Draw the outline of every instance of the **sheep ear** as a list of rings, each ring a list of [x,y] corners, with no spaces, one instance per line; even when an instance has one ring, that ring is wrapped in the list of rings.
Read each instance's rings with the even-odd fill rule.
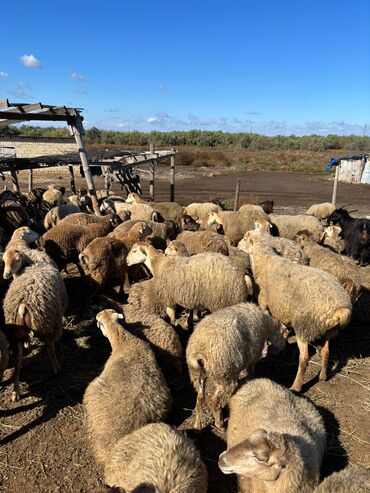
[[[262,429],[257,429],[249,436],[248,441],[250,442],[252,450],[254,455],[259,461],[264,462],[269,460],[270,456],[274,449],[269,440],[266,430]]]
[[[347,291],[349,295],[352,295],[354,288],[354,284],[352,280],[346,280],[342,283],[342,287]]]
[[[119,313],[118,314],[118,319],[124,319],[124,318],[123,314]]]

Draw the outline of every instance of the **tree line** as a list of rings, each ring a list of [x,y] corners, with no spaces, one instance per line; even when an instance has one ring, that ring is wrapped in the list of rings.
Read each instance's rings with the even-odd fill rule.
[[[353,135],[343,136],[329,134],[325,136],[315,134],[303,136],[289,135],[266,136],[254,133],[213,131],[204,130],[174,131],[165,132],[157,131],[146,132],[134,131],[127,132],[123,131],[103,130],[93,127],[86,130],[85,141],[89,144],[97,144],[121,146],[148,146],[153,143],[157,148],[164,147],[196,146],[203,147],[221,147],[234,146],[245,149],[264,150],[294,150],[325,151],[331,149],[341,149],[353,152],[370,151],[370,137]],[[68,128],[52,127],[41,127],[24,125],[19,127],[14,126],[0,127],[0,136],[10,135],[17,136],[59,137],[70,137]]]

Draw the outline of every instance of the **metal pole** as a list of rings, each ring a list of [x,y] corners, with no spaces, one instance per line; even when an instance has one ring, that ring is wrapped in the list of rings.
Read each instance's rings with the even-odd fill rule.
[[[154,196],[155,192],[154,188],[155,172],[155,161],[153,160],[150,164],[150,173],[149,190],[150,200],[153,201],[154,201]]]
[[[68,166],[70,177],[70,184],[71,190],[73,194],[76,194],[76,188],[74,176],[74,170],[72,165],[70,165]]]
[[[234,211],[237,211],[239,207],[239,200],[240,192],[241,178],[238,178],[237,180],[235,193],[234,206]]]
[[[339,169],[340,165],[339,163],[336,167],[335,171],[335,175],[333,188],[332,199],[332,204],[334,205],[336,204],[337,188],[339,176]]]
[[[33,170],[31,169],[29,169],[28,186],[28,190],[30,193],[33,187]]]
[[[173,202],[175,201],[175,156],[171,156],[170,161],[170,201]],[[171,150],[174,152],[174,149]]]
[[[97,198],[96,191],[91,172],[84,147],[82,135],[83,130],[82,121],[80,120],[73,120],[70,124],[71,129],[75,138],[83,169],[84,172],[88,190],[88,192],[91,198],[94,212],[96,215],[101,216]]]
[[[20,193],[19,183],[18,180],[17,173],[15,169],[13,169],[9,172],[11,173],[11,178],[13,186],[13,190],[16,192]]]

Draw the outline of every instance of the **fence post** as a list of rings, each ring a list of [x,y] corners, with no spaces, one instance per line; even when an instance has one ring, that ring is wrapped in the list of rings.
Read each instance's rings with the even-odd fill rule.
[[[334,183],[333,187],[332,200],[332,204],[335,205],[336,203],[337,190],[339,175],[339,168],[340,164],[338,164],[337,166],[336,164]]]
[[[241,178],[238,178],[237,180],[235,193],[234,206],[234,211],[237,211],[239,207],[239,200],[240,192]]]
[[[170,159],[170,201],[173,202],[175,201],[175,157],[173,154]],[[172,152],[174,152],[174,150],[172,147]]]

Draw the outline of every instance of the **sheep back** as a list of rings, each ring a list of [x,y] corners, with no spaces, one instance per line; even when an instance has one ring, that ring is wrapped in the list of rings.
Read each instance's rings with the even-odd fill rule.
[[[156,423],[147,425],[121,439],[114,448],[105,468],[105,480],[108,484],[121,486],[129,491],[141,484],[148,483],[161,493],[207,493],[207,470],[194,444],[181,432],[164,423]]]
[[[206,252],[216,252],[220,253],[224,255],[229,255],[228,247],[225,241],[222,236],[216,233],[209,231],[200,231],[194,232],[188,231],[184,231],[178,235],[176,239],[184,244],[186,249],[190,255]]]

